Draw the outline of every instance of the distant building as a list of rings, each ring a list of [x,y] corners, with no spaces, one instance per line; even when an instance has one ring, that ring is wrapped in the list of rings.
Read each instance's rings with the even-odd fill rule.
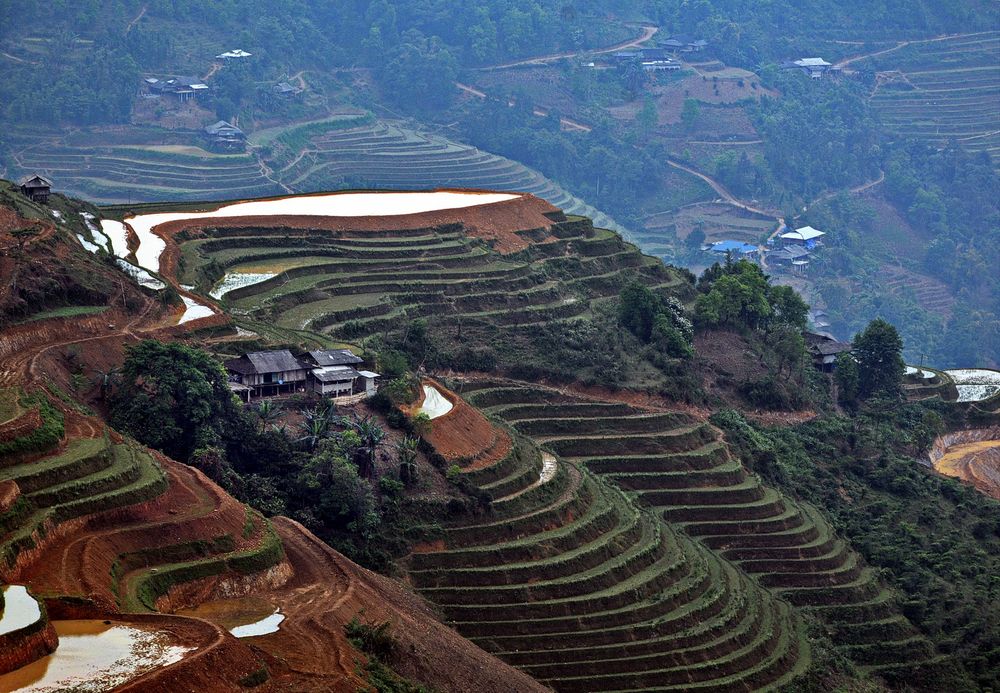
[[[313,390],[323,395],[341,398],[359,399],[375,394],[378,374],[368,370],[356,370],[356,366],[364,361],[347,349],[340,350],[323,350],[311,351],[302,359],[315,366],[310,372]]]
[[[786,245],[785,247],[768,253],[767,258],[769,263],[790,265],[794,262],[799,261],[804,261],[808,263],[809,252],[804,246],[796,245]]]
[[[796,69],[800,70],[814,79],[819,79],[826,75],[837,75],[842,72],[842,68],[831,64],[823,59],[818,57],[804,58],[792,61],[788,61],[782,64],[782,69]]]
[[[214,149],[224,151],[241,151],[245,148],[246,136],[244,132],[239,128],[225,121],[221,120],[213,124],[205,127],[204,130],[209,139],[210,146]]]
[[[667,59],[669,60],[645,60],[641,63],[643,70],[648,72],[671,71],[681,70],[682,66],[674,60]]]
[[[853,347],[850,343],[840,342],[828,334],[809,332],[804,332],[803,336],[807,347],[813,359],[814,366],[824,372],[832,372],[835,368],[836,358],[838,354],[852,351]]]
[[[227,360],[225,366],[230,375],[230,382],[249,388],[247,398],[294,392],[297,388],[305,386],[308,377],[309,367],[297,359],[287,349],[274,351],[253,352],[245,354],[239,358]]]
[[[712,243],[709,248],[710,252],[721,254],[731,254],[737,257],[747,257],[756,254],[759,250],[758,246],[734,240],[724,240]]]
[[[208,91],[210,87],[203,83],[200,79],[188,77],[179,77],[162,80],[150,77],[142,80],[151,95],[172,95],[182,101],[186,101]]]
[[[21,193],[33,201],[46,204],[51,193],[51,182],[37,173],[21,178],[18,182]]]
[[[789,232],[784,233],[779,236],[784,245],[798,245],[803,246],[807,249],[812,249],[819,243],[821,238],[826,235],[825,232],[820,231],[810,226],[805,226]]]
[[[252,54],[241,49],[233,49],[235,50],[228,51],[215,56],[218,59],[224,60],[241,59],[251,57]]]
[[[639,50],[627,50],[625,51],[621,51],[615,52],[612,56],[616,63],[622,64],[629,62],[638,62],[642,60],[644,54]]]
[[[279,96],[288,97],[296,95],[300,93],[301,89],[293,86],[287,82],[279,82],[272,87],[272,92]]]
[[[673,52],[689,53],[702,51],[707,47],[708,43],[705,39],[694,39],[690,36],[685,34],[680,34],[669,37],[660,44],[662,47]]]

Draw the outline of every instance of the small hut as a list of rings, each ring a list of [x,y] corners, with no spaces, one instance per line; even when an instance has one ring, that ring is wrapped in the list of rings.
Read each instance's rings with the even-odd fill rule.
[[[21,193],[33,201],[46,204],[51,193],[51,182],[47,179],[37,174],[33,174],[23,178],[18,181]]]

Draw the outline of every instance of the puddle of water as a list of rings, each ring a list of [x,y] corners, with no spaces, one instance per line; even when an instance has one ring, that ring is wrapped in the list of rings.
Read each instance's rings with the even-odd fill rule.
[[[118,221],[107,219],[101,219],[101,227],[105,235],[109,238],[113,252],[117,257],[124,258],[129,255],[129,251],[127,243],[127,230],[124,224]]]
[[[136,256],[139,265],[154,272],[159,272],[159,257],[165,246],[164,242],[152,232],[152,227],[169,221],[223,217],[293,215],[346,217],[369,216],[391,216],[483,205],[514,199],[518,195],[502,193],[430,192],[412,192],[408,193],[347,193],[299,196],[234,203],[210,211],[149,214],[126,218],[126,222],[136,233],[140,241]]]
[[[181,296],[185,306],[185,311],[181,316],[177,324],[183,324],[190,321],[210,316],[215,313],[210,307],[199,303],[193,299],[186,296]]]
[[[439,417],[447,413],[453,408],[453,404],[447,399],[435,388],[424,384],[423,388],[425,395],[423,403],[419,411],[427,415],[432,419]]]
[[[101,247],[91,242],[85,237],[81,234],[76,234],[78,239],[85,249],[92,253],[96,253]]]
[[[56,652],[29,665],[0,677],[0,692],[21,691],[36,693],[51,693],[70,690],[81,693],[95,693],[108,690],[152,669],[165,666],[180,660],[191,648],[173,644],[173,638],[167,633],[143,630],[132,626],[107,624],[102,621],[84,620],[80,621],[54,621],[53,625],[59,637],[59,646]]]
[[[226,274],[220,284],[210,292],[210,296],[217,299],[221,299],[223,295],[232,290],[259,283],[278,275],[274,273],[255,273],[233,272]]]
[[[122,258],[118,258],[117,261],[120,267],[141,285],[156,290],[164,289],[166,285],[158,279],[152,276],[149,272],[144,269],[131,264]]]
[[[41,612],[37,601],[29,594],[24,586],[18,585],[9,585],[3,589],[4,604],[0,613],[0,635],[18,630],[38,621],[41,617]]]
[[[266,601],[252,597],[246,598],[218,600],[204,603],[193,609],[188,609],[178,612],[180,615],[199,617],[217,624],[229,630],[235,637],[240,638],[264,635],[278,631],[280,624],[286,617]]]
[[[554,477],[557,470],[557,459],[550,453],[543,451],[541,455],[543,464],[538,484],[540,485],[548,482]]]

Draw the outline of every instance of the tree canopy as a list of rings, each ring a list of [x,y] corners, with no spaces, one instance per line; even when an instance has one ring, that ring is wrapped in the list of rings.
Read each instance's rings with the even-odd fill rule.
[[[854,354],[858,364],[858,391],[863,398],[877,394],[885,396],[899,396],[901,389],[901,382],[906,367],[902,357],[903,342],[894,326],[878,317],[869,324],[863,332],[855,336],[853,343]]]

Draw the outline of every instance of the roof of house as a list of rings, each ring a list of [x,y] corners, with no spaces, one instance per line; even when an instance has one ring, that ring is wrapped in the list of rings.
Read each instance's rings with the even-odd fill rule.
[[[339,366],[360,363],[364,360],[355,355],[348,349],[342,349],[340,350],[324,350],[310,351],[309,355],[315,362],[319,366]]]
[[[367,378],[374,378],[381,377],[380,374],[371,371],[365,370],[361,370],[357,372],[361,376]]]
[[[289,93],[298,91],[296,87],[293,86],[287,82],[280,82],[274,85],[274,90],[280,93]]]
[[[233,49],[235,50],[227,51],[214,57],[222,59],[231,58],[237,58],[250,57],[252,54],[241,49]]]
[[[754,245],[734,240],[725,240],[716,242],[711,244],[711,251],[723,253],[732,252],[747,254],[758,251],[758,247]]]
[[[313,377],[323,383],[332,382],[344,382],[352,380],[359,377],[360,373],[356,370],[348,366],[330,366],[326,367],[316,368],[311,370]]]
[[[781,234],[781,238],[792,240],[802,240],[806,241],[815,239],[825,235],[826,233],[809,226],[799,228],[794,231]]]
[[[853,349],[851,343],[841,342],[827,335],[808,331],[803,333],[803,337],[809,348],[814,354],[824,356],[830,356]]]
[[[768,258],[779,261],[783,261],[785,260],[792,261],[809,256],[809,253],[805,248],[797,246],[788,246],[772,252],[768,254]]]
[[[225,121],[221,120],[204,128],[205,132],[211,135],[237,134],[241,135],[245,134],[239,128]]]
[[[235,372],[243,374],[253,374],[272,373],[302,370],[308,368],[292,355],[288,349],[272,351],[250,352],[237,359],[232,359],[225,362],[226,368]]]
[[[31,174],[18,179],[18,186],[26,186],[30,183],[37,181],[36,185],[47,186],[51,187],[51,181],[41,175],[35,174]]]
[[[815,57],[813,58],[805,58],[795,61],[795,64],[801,67],[827,67],[832,65],[828,62],[821,58]]]

